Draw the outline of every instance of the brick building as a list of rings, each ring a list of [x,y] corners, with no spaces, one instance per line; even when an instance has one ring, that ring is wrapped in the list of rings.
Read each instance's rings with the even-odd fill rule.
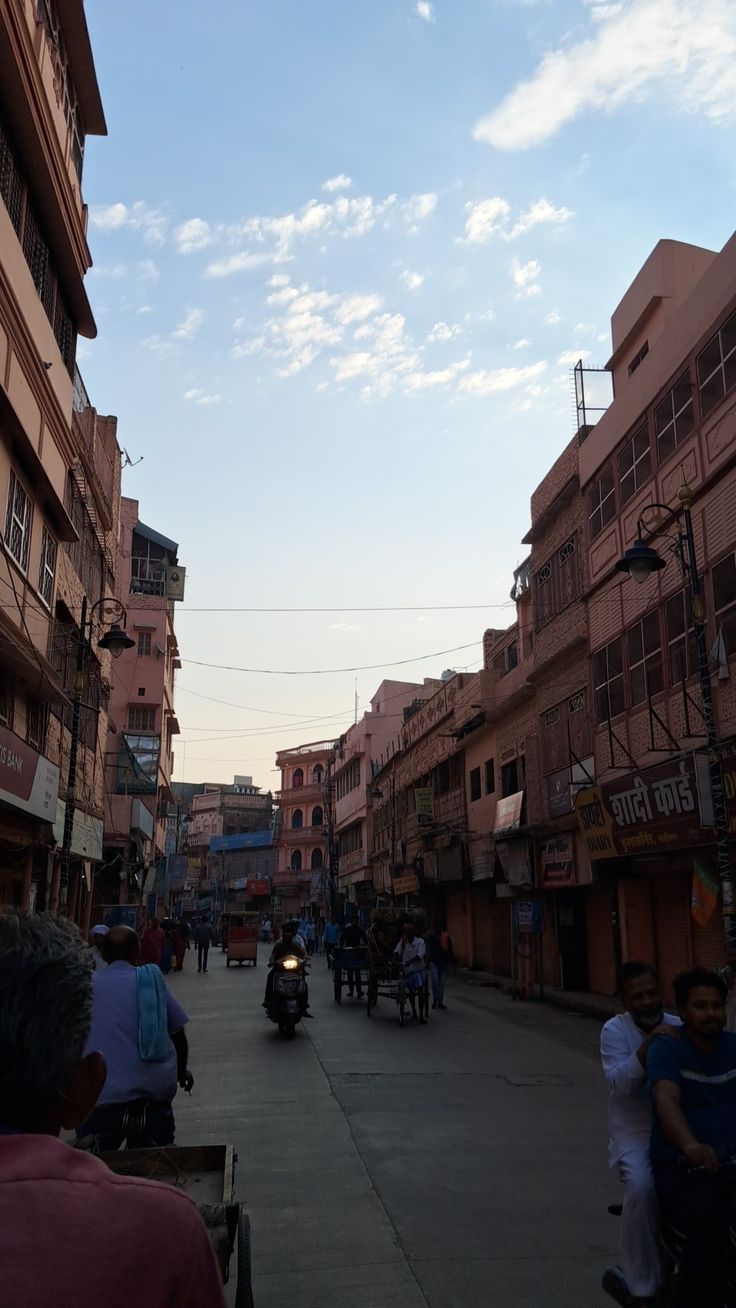
[[[329,770],[335,741],[321,741],[279,751],[276,757],[276,765],[281,771],[281,787],[276,797],[279,805],[277,832],[277,861],[274,876],[274,911],[280,916],[292,916],[314,904],[324,908],[328,900],[326,881],[329,865],[328,815],[329,811]]]

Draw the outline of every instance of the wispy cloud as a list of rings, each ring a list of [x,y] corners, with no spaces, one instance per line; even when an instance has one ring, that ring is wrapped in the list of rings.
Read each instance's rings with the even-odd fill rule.
[[[438,202],[438,195],[433,192],[427,192],[412,195],[400,205],[401,212],[407,224],[410,234],[417,234],[422,223],[436,210]]]
[[[197,217],[188,220],[175,229],[174,236],[179,253],[184,255],[196,252],[210,245],[213,240],[213,234],[208,222]]]
[[[191,340],[196,336],[204,320],[205,314],[201,308],[193,308],[188,310],[182,320],[173,331],[172,336],[175,340]]]
[[[549,325],[555,325],[561,321],[561,316],[557,310],[552,310],[545,316],[545,323]]]
[[[322,190],[331,193],[337,192],[348,189],[352,187],[352,179],[344,173],[340,174],[327,180],[322,184]]]
[[[90,276],[96,277],[102,279],[108,279],[115,280],[123,278],[127,274],[128,270],[127,265],[123,264],[116,264],[114,265],[94,265],[90,270]]]
[[[523,212],[508,234],[508,239],[513,240],[524,234],[532,228],[542,224],[562,225],[568,221],[574,216],[573,211],[563,206],[555,208],[547,199],[542,197],[531,204],[527,210]]]
[[[541,272],[541,266],[538,260],[531,260],[523,265],[515,258],[511,265],[511,276],[516,289],[515,293],[517,298],[530,298],[541,294],[541,287],[537,280]]]
[[[435,18],[433,6],[430,0],[416,0],[414,11],[415,15],[427,23],[435,23]]]
[[[105,232],[112,232],[127,229],[141,231],[146,241],[154,245],[160,245],[164,242],[167,225],[167,218],[161,210],[150,207],[142,201],[137,201],[129,206],[122,202],[118,202],[105,206],[93,206],[90,212],[90,223],[96,229]]]
[[[486,396],[496,392],[508,391],[524,385],[544,372],[548,366],[545,360],[523,367],[513,367],[484,371],[475,371],[463,377],[459,385],[459,391],[465,394],[479,396]]]
[[[427,339],[428,343],[444,342],[452,339],[461,334],[463,328],[458,324],[449,324],[443,321],[438,321],[432,328],[428,334]]]
[[[546,53],[531,77],[517,84],[503,101],[475,125],[474,137],[501,150],[527,149],[550,139],[572,120],[590,111],[614,112],[625,105],[664,95],[677,110],[721,124],[736,120],[736,7],[731,0],[627,0],[623,3],[593,5],[590,10],[591,33],[584,39]]]
[[[407,289],[412,292],[418,291],[424,283],[424,276],[416,271],[405,269],[400,273],[400,280]]]
[[[199,388],[194,388],[185,392],[183,396],[184,400],[200,406],[208,406],[221,403],[222,398],[220,393],[207,393],[203,390]]]
[[[251,252],[243,252],[212,262],[206,269],[206,276],[218,279],[227,277],[237,273],[254,269],[278,261],[275,253],[265,254],[258,254]]]
[[[514,223],[510,225],[511,205],[504,197],[495,196],[466,204],[465,235],[459,241],[468,245],[486,244],[496,235],[507,241],[514,241],[536,226],[544,224],[562,225],[574,216],[573,211],[563,206],[555,207],[544,196],[534,201],[522,212]]]
[[[510,348],[515,351],[522,350],[528,348],[532,345],[532,341],[527,338],[521,338],[512,344]]]
[[[572,367],[580,360],[585,361],[591,354],[590,350],[579,348],[573,348],[561,353],[557,361],[558,365]]]

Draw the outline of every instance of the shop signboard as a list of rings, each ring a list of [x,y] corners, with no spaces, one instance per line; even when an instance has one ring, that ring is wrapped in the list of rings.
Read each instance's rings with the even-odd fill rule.
[[[435,819],[434,794],[431,787],[419,787],[414,790],[415,802],[415,809],[417,820],[417,826],[422,827],[433,826]]]
[[[0,726],[0,801],[31,816],[53,824],[56,816],[59,779],[59,768],[4,726]]]
[[[542,904],[541,900],[514,901],[513,908],[516,930],[521,934],[541,936],[544,930]]]
[[[548,809],[550,818],[562,817],[572,812],[574,807],[573,797],[576,789],[591,784],[595,777],[593,756],[577,762],[571,761],[570,765],[547,776],[546,780]]]
[[[178,891],[182,890],[186,882],[187,874],[187,860],[185,856],[180,854],[169,854],[168,859],[169,887],[171,891]]]
[[[668,762],[638,771],[602,785],[582,789],[576,797],[576,810],[579,824],[589,857],[592,861],[641,854],[659,854],[712,843],[712,833],[701,826],[695,768],[692,755],[675,762]]]
[[[396,895],[402,895],[415,893],[419,891],[419,882],[415,873],[411,872],[399,874],[392,877],[393,887],[393,893]]]
[[[571,886],[576,884],[573,834],[565,832],[540,841],[540,857],[541,885],[545,888]]]
[[[247,878],[247,889],[249,894],[253,896],[269,896],[271,887],[269,878]]]
[[[103,822],[79,808],[75,808],[72,827],[71,855],[101,863],[103,854]],[[65,800],[58,800],[53,832],[57,844],[61,846],[63,842],[66,808]]]
[[[520,791],[512,795],[501,798],[497,801],[494,822],[494,834],[518,829],[520,825],[523,805],[524,791]]]

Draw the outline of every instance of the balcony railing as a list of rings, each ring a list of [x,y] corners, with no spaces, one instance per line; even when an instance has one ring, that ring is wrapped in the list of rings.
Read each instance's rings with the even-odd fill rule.
[[[308,826],[294,829],[290,828],[282,831],[279,837],[279,843],[284,845],[295,846],[306,844],[322,843],[325,839],[323,826],[319,825],[314,827]]]
[[[320,783],[312,783],[297,787],[291,787],[278,791],[276,797],[280,804],[291,808],[323,803],[325,795],[324,785]]]

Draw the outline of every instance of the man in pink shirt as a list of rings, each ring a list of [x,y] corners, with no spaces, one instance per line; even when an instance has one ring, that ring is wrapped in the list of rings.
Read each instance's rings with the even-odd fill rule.
[[[92,1015],[91,960],[75,927],[65,919],[42,915],[25,919],[0,916],[0,1300],[4,1308],[87,1308],[98,1301],[108,1308],[130,1308],[131,1294],[138,1308],[224,1308],[225,1302],[215,1254],[196,1208],[183,1193],[151,1181],[113,1175],[98,1158],[76,1151],[58,1139],[61,1129],[73,1130],[90,1112],[105,1081],[105,1061],[97,1051],[83,1055]]]

